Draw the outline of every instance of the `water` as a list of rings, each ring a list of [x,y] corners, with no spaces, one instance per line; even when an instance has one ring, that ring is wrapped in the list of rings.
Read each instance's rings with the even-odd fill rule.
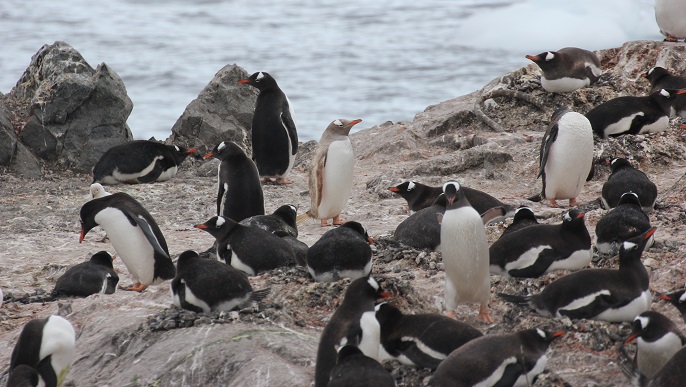
[[[639,39],[662,40],[654,20],[652,0],[444,0],[400,1],[326,0],[315,2],[303,0],[200,1],[166,0],[73,0],[68,2],[4,0],[0,3],[0,32],[3,56],[0,60],[0,92],[9,92],[30,62],[30,58],[43,45],[62,39],[76,48],[93,67],[104,61],[122,77],[135,107],[128,121],[135,137],[165,139],[185,108],[224,65],[236,63],[250,72],[270,71],[294,105],[301,140],[318,139],[325,127],[335,118],[364,119],[357,130],[388,121],[410,120],[429,105],[475,91],[499,75],[530,63],[523,56],[572,45],[589,49],[616,47],[626,41]]]

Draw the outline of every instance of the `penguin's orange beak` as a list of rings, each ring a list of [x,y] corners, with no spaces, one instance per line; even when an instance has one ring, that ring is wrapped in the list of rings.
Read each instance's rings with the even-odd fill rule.
[[[671,297],[667,295],[658,295],[658,298],[663,299],[661,300],[671,301],[673,300],[672,297]]]
[[[675,92],[677,93],[674,93],[678,95],[685,94],[686,94],[686,89],[682,89]]]
[[[679,128],[682,129],[686,129],[686,125],[680,125]]]
[[[85,229],[82,228],[81,231],[79,239],[79,243],[82,243],[85,237]]]
[[[195,148],[188,149],[186,152],[186,153],[191,154],[197,151],[197,148],[193,147]]]
[[[213,155],[213,153],[208,153],[204,155],[203,158],[206,159],[211,158]]]
[[[644,78],[646,78],[648,74],[646,73],[642,73],[640,76]]]
[[[208,226],[204,224],[201,224],[193,226],[198,229],[207,229],[208,227]]]
[[[367,239],[369,244],[373,244],[374,241],[373,238],[369,237]]]
[[[655,233],[656,229],[656,227],[654,227],[652,228],[646,232],[645,237],[644,235],[644,240],[646,240],[650,238]]]
[[[639,332],[634,332],[636,333],[632,333],[625,341],[625,343],[628,343],[632,341],[637,337],[639,336]]]
[[[525,57],[530,60],[534,61],[535,62],[539,60],[539,58],[537,56],[527,55]]]
[[[241,79],[243,80],[239,80],[238,83],[241,84],[246,84],[250,82],[250,80],[248,79]]]
[[[395,193],[399,193],[400,191],[400,189],[396,187],[389,187],[388,190]]]
[[[556,337],[554,338],[560,337],[566,334],[566,331],[557,331],[552,334],[552,337]]]
[[[363,121],[360,119],[356,119],[354,120],[349,122],[348,126],[352,127],[353,126]]]
[[[391,294],[385,291],[381,292],[378,294],[384,298],[388,298],[392,295]]]
[[[583,218],[585,215],[584,213],[581,213],[577,215],[576,218],[577,219]]]

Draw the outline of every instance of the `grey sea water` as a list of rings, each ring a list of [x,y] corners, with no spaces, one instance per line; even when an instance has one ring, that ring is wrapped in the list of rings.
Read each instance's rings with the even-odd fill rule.
[[[301,140],[318,139],[325,127],[335,118],[362,118],[359,130],[387,121],[409,120],[429,105],[475,91],[495,77],[530,63],[523,56],[568,46],[596,49],[619,46],[626,40],[661,39],[654,20],[652,1],[646,0],[439,0],[333,1],[279,0],[190,1],[170,0],[47,1],[3,0],[0,4],[0,93],[9,92],[30,62],[30,58],[43,45],[62,39],[76,48],[93,67],[104,61],[122,77],[135,107],[128,122],[136,138],[168,138],[172,126],[188,105],[223,65],[237,63],[249,72],[270,71],[293,103]]]

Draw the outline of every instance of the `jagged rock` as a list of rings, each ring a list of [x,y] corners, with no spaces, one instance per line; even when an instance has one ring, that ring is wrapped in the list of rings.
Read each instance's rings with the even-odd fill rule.
[[[12,127],[9,111],[5,107],[1,102],[0,104],[0,165],[8,166],[12,160],[15,152],[17,139]]]
[[[16,142],[16,149],[14,157],[10,166],[10,171],[24,177],[35,179],[41,178],[42,174],[41,166],[39,161],[27,147],[20,142]]]
[[[172,134],[168,140],[175,144],[202,149],[211,149],[222,141],[234,141],[244,149],[250,150],[250,133],[255,103],[258,94],[257,89],[238,84],[238,80],[246,78],[250,75],[240,66],[234,64],[226,66],[217,72],[212,80],[188,106],[172,128]]]

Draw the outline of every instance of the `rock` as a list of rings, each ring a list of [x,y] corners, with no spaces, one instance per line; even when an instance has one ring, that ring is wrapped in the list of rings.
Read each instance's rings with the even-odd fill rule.
[[[16,150],[13,161],[10,166],[10,171],[24,177],[34,179],[38,179],[42,177],[42,169],[39,161],[28,148],[18,141],[16,144]]]
[[[0,165],[9,166],[14,157],[17,140],[11,122],[10,113],[2,103],[0,103]]]
[[[166,141],[183,146],[211,149],[222,141],[234,141],[244,149],[250,150],[250,135],[253,113],[256,100],[258,94],[257,89],[238,84],[238,80],[246,78],[250,75],[240,66],[235,64],[226,66],[217,72],[212,80],[188,106],[172,128],[172,136]]]

